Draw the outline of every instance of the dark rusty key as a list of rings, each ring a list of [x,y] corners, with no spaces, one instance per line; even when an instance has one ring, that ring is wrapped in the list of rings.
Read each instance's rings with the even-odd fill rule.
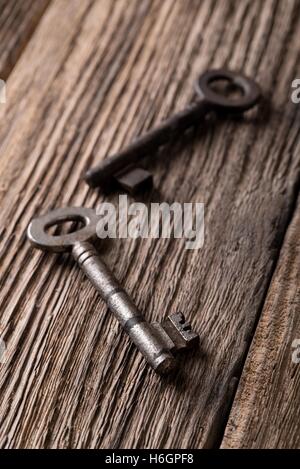
[[[92,187],[99,186],[107,192],[115,187],[115,181],[124,189],[131,193],[143,190],[152,185],[152,175],[147,171],[134,165],[144,157],[156,151],[171,139],[178,136],[188,128],[194,125],[200,120],[205,118],[211,111],[226,113],[242,113],[248,110],[258,103],[261,93],[259,86],[251,79],[239,73],[221,69],[208,71],[199,77],[195,85],[196,91],[200,99],[174,116],[162,122],[162,124],[140,137],[119,153],[106,159],[97,166],[87,171],[85,175],[86,182]],[[232,90],[239,91],[238,95],[233,96],[222,93],[215,86],[225,82],[227,91]]]
[[[198,344],[199,335],[194,332],[182,313],[173,313],[161,322],[148,323],[130,297],[122,287],[109,269],[99,256],[92,242],[96,235],[96,229],[98,218],[96,214],[92,209],[76,207],[67,207],[52,211],[45,215],[32,220],[28,228],[28,238],[35,247],[43,250],[57,252],[70,251],[79,266],[107,304],[108,308],[112,311],[122,327],[155,371],[161,374],[166,374],[172,371],[176,365],[174,353]],[[50,227],[67,221],[82,222],[84,227],[72,233],[60,235],[52,235],[46,231]]]

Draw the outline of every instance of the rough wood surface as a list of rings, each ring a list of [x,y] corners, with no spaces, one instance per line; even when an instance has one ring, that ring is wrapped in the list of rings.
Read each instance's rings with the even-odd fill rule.
[[[50,0],[0,0],[0,79],[6,79],[14,66],[36,27]]]
[[[261,1],[130,0],[58,0],[51,4],[8,80],[10,99],[1,112],[0,147],[1,189],[1,311],[0,332],[7,343],[7,363],[0,368],[0,447],[212,447],[220,443],[229,409],[293,208],[299,185],[300,142],[299,129],[299,108],[289,100],[291,82],[299,73],[299,1]],[[175,380],[161,379],[152,372],[125,336],[92,287],[68,257],[43,254],[32,249],[24,235],[31,217],[52,208],[69,204],[95,207],[102,200],[118,201],[116,195],[106,199],[97,192],[90,190],[80,178],[83,170],[192,100],[194,80],[202,70],[225,65],[256,77],[271,102],[272,113],[265,106],[242,121],[225,121],[197,130],[166,150],[153,165],[157,190],[148,197],[148,201],[204,202],[206,214],[205,246],[201,251],[186,251],[182,240],[113,240],[103,246],[102,255],[149,319],[160,319],[169,311],[183,310],[202,338],[200,350],[182,359],[181,372]]]
[[[222,447],[227,448],[300,448],[300,319],[299,315],[300,303],[300,199],[296,213],[286,235],[280,257],[267,297],[254,339],[244,368],[242,377],[226,429]]]

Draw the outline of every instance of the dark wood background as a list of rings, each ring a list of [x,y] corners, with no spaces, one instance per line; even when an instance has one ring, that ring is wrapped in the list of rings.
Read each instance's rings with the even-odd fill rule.
[[[300,106],[291,102],[291,81],[300,76],[299,45],[300,22],[299,1],[203,0],[0,0],[0,78],[7,79],[7,103],[0,106],[1,297],[0,334],[7,344],[6,363],[0,366],[0,447],[120,448],[300,447],[300,366],[292,362],[292,341],[300,336],[299,304],[300,219],[299,190],[300,147]],[[240,121],[227,120],[193,130],[163,152],[152,165],[156,189],[143,201],[205,202],[205,246],[199,251],[185,251],[183,240],[114,240],[104,244],[101,254],[149,320],[160,319],[170,312],[182,310],[200,333],[201,348],[181,359],[181,371],[175,379],[161,379],[146,365],[87,280],[68,256],[46,255],[32,249],[24,234],[32,216],[66,205],[96,206],[103,200],[117,201],[117,194],[105,197],[82,182],[81,172],[194,99],[193,82],[201,71],[220,66],[241,70],[260,83],[266,101]]]

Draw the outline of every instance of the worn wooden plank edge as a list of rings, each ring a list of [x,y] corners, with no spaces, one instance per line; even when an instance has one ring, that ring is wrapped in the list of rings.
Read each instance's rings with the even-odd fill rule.
[[[300,448],[300,319],[299,315],[300,307],[300,196],[292,220],[288,227],[277,264],[258,325],[250,348],[227,424],[221,447],[226,448]]]

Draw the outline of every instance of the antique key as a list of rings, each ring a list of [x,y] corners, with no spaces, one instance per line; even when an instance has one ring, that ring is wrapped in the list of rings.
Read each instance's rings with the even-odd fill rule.
[[[175,368],[176,362],[173,352],[193,346],[197,343],[199,338],[197,334],[191,330],[191,326],[185,319],[182,313],[171,314],[161,323],[155,322],[150,324],[144,318],[134,303],[118,282],[106,265],[100,258],[92,242],[96,235],[96,227],[98,218],[94,210],[88,208],[68,207],[52,211],[45,215],[32,220],[27,231],[28,238],[35,247],[43,250],[57,252],[70,251],[80,267],[99,293],[129,336],[154,370],[159,373],[166,374]],[[46,231],[52,226],[58,225],[67,221],[83,222],[84,227],[72,233],[59,235],[52,235]]]
[[[241,113],[250,109],[259,101],[261,94],[259,86],[251,79],[242,74],[222,69],[208,71],[199,77],[195,85],[196,91],[200,99],[174,116],[166,120],[160,125],[137,139],[124,150],[117,154],[106,159],[94,168],[88,170],[85,175],[86,182],[92,187],[99,186],[106,191],[110,190],[115,187],[116,183],[131,194],[152,186],[152,175],[148,171],[134,166],[140,159],[154,152],[164,145],[172,138],[179,135],[185,130],[195,124],[200,119],[204,119],[211,111],[226,113]],[[228,90],[239,90],[240,95],[233,97],[222,94],[214,88],[219,82],[226,82]]]

